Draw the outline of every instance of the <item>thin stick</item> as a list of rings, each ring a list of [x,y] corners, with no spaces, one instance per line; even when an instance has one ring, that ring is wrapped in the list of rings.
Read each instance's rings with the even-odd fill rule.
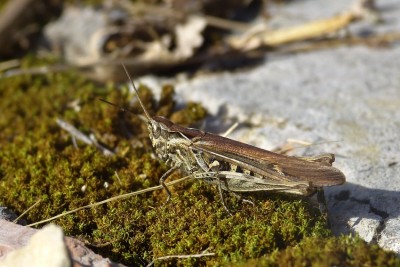
[[[114,173],[117,178],[120,185],[122,184],[121,181],[121,180],[117,172],[118,171],[114,171]]]
[[[11,69],[0,75],[0,79],[23,75],[32,75],[45,74],[49,73],[65,71],[70,69],[74,67],[72,66],[71,66],[63,64],[55,64],[57,65],[46,66],[42,66],[29,68],[23,69],[25,68]],[[81,67],[84,68],[85,66]]]
[[[335,141],[327,141],[315,142],[315,143],[304,141],[293,139],[289,139],[287,140],[288,144],[283,146],[279,148],[274,150],[273,152],[281,154],[286,154],[287,152],[301,148],[305,148],[313,146],[315,146],[332,143],[342,142],[341,140]],[[299,144],[298,146],[293,146],[291,145],[292,143]]]
[[[116,154],[115,153],[98,143],[93,137],[91,138],[87,136],[80,131],[72,125],[65,121],[57,117],[56,121],[59,126],[66,131],[71,134],[71,136],[85,143],[91,145],[93,145],[97,148],[102,151],[105,156],[108,156]]]
[[[17,223],[19,219],[20,219],[27,213],[41,202],[41,199],[40,199],[37,201],[30,207],[26,210],[13,221],[15,223]]]
[[[228,136],[238,127],[239,123],[237,122],[236,122],[231,126],[230,127],[227,131],[222,134],[223,137],[227,137]]]
[[[84,209],[90,208],[116,200],[121,199],[127,198],[132,196],[141,194],[161,189],[163,189],[163,185],[160,185],[156,186],[141,190],[121,195],[110,198],[99,202],[80,207],[55,216],[38,222],[27,225],[28,226],[34,226],[42,224],[62,217],[66,215],[71,214]],[[184,177],[165,184],[169,186],[176,184],[188,179],[192,176],[186,176]]]
[[[155,261],[168,259],[175,258],[183,259],[190,258],[198,258],[208,256],[215,256],[215,253],[200,253],[200,254],[182,255],[172,255],[160,257],[155,259],[146,266],[146,267],[150,267],[150,266],[154,265]]]
[[[14,60],[11,60],[0,62],[0,72],[2,72],[12,68],[18,67],[20,64],[20,60],[16,59],[12,59]]]

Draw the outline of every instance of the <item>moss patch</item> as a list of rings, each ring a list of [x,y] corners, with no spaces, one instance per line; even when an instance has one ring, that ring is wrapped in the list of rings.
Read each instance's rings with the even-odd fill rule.
[[[75,72],[31,76],[21,76],[0,80],[0,147],[0,204],[8,206],[20,214],[40,199],[39,205],[27,213],[26,218],[29,222],[36,222],[84,205],[122,194],[158,185],[158,180],[168,167],[153,157],[145,126],[139,118],[98,101],[99,97],[128,108],[138,114],[143,112],[126,87],[114,85],[100,86],[88,81]],[[63,227],[67,235],[78,237],[98,253],[129,265],[143,265],[158,257],[180,254],[197,254],[203,251],[214,252],[216,256],[193,259],[171,259],[157,263],[163,265],[201,265],[214,266],[235,264],[242,265],[256,264],[282,266],[287,264],[309,266],[316,262],[341,265],[365,266],[385,261],[393,266],[400,263],[392,254],[349,237],[333,238],[325,227],[326,220],[304,200],[285,196],[260,194],[244,196],[254,201],[255,205],[244,204],[229,194],[224,195],[234,215],[230,217],[223,208],[216,189],[202,181],[189,181],[172,187],[173,198],[165,206],[166,194],[161,190],[110,203],[63,217],[54,222]],[[190,103],[180,111],[174,111],[173,86],[164,86],[160,102],[156,102],[148,88],[140,86],[140,95],[150,113],[166,116],[179,123],[188,125],[204,117],[206,112],[199,104]],[[57,125],[56,118],[63,119],[87,135],[92,134],[103,145],[116,152],[115,156],[105,156],[98,149],[78,141],[75,148],[71,135]],[[33,58],[25,61],[25,66],[36,64]],[[325,253],[331,260],[322,261],[321,253]],[[177,174],[168,180],[178,178]]]
[[[242,263],[234,266],[311,266],[319,267],[330,266],[400,266],[400,260],[396,257],[395,253],[385,252],[376,245],[367,245],[364,241],[357,237],[346,236],[323,238],[314,236],[305,238],[295,246],[278,251],[264,257],[247,261],[246,263]]]

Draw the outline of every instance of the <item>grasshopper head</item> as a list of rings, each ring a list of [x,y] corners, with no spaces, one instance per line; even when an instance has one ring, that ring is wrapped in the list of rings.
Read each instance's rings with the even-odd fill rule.
[[[148,121],[148,126],[149,132],[152,137],[157,139],[158,138],[162,135],[164,139],[167,136],[170,128],[173,123],[169,120],[163,117],[159,116],[155,116],[155,117],[149,120]]]

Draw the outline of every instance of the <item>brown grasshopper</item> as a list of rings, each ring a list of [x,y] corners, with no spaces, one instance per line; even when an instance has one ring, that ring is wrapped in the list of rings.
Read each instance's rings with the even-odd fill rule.
[[[345,181],[344,173],[331,166],[335,159],[333,154],[328,154],[312,157],[297,157],[282,155],[259,148],[224,137],[196,129],[183,127],[174,123],[167,119],[159,116],[151,117],[138,95],[138,91],[127,71],[124,67],[133,88],[137,95],[139,103],[145,114],[145,119],[148,125],[149,135],[153,147],[158,157],[166,163],[170,168],[160,179],[160,183],[168,194],[167,202],[172,195],[165,184],[165,180],[173,171],[180,169],[185,173],[195,178],[204,179],[209,182],[217,185],[219,190],[224,207],[229,212],[222,198],[222,190],[233,192],[274,191],[309,196],[324,186],[342,185]]]

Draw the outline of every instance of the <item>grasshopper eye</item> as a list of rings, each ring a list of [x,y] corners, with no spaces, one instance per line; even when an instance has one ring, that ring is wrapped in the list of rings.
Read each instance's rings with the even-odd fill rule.
[[[152,124],[152,129],[153,135],[156,139],[157,138],[160,136],[161,130],[159,125],[155,123]]]

